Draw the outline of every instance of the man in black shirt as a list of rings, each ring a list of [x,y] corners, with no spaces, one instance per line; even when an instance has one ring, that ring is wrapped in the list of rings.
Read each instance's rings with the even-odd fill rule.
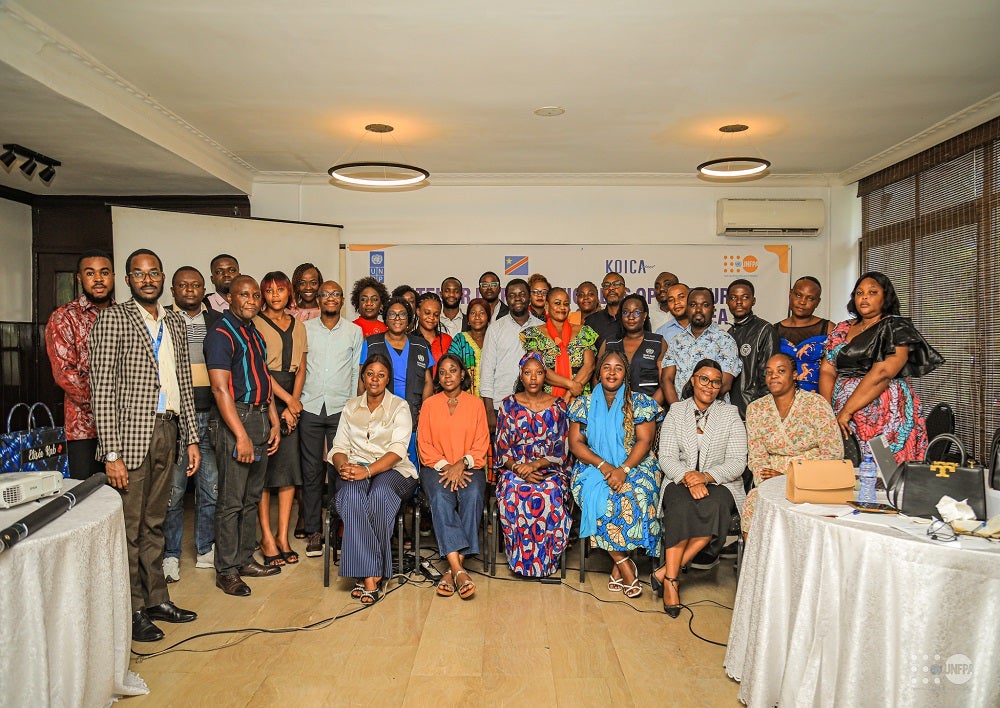
[[[588,316],[584,323],[596,331],[600,335],[596,345],[598,349],[604,340],[616,341],[622,339],[623,331],[617,317],[621,303],[627,291],[624,279],[619,273],[609,272],[602,281],[601,289],[606,305],[603,309],[597,311]]]
[[[735,321],[728,331],[737,344],[738,352],[743,365],[742,371],[734,381],[730,393],[730,402],[738,407],[741,417],[745,419],[747,404],[768,393],[764,375],[766,364],[769,358],[780,349],[780,341],[774,326],[753,313],[752,308],[756,304],[754,286],[749,280],[737,279],[730,284],[727,293],[727,306]]]

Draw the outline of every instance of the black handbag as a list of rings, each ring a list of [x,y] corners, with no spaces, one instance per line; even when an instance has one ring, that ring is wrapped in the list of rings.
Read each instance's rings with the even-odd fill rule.
[[[966,500],[979,520],[986,520],[985,480],[987,471],[982,467],[967,466],[973,462],[967,460],[964,447],[958,438],[950,434],[942,434],[935,437],[928,446],[925,460],[905,462],[897,468],[888,481],[888,494],[890,502],[904,514],[927,518],[938,516],[936,506],[942,497],[947,495],[959,501]],[[941,460],[932,462],[932,450],[938,442],[949,442],[956,446],[960,455],[960,462]],[[950,446],[943,446],[941,454],[946,454]]]

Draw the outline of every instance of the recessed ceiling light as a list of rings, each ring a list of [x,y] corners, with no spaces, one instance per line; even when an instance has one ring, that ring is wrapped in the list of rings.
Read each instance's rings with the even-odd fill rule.
[[[544,106],[534,110],[535,115],[543,117],[550,117],[559,116],[565,113],[565,109],[555,106]]]

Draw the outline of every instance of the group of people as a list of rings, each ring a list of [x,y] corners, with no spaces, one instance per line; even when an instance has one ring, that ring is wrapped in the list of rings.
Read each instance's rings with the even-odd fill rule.
[[[184,490],[195,473],[195,567],[214,567],[218,587],[232,596],[252,593],[244,578],[267,577],[300,560],[289,537],[304,537],[306,557],[323,554],[323,492],[330,493],[343,524],[340,575],[353,581],[352,596],[364,604],[376,603],[393,568],[391,539],[394,517],[422,489],[430,507],[438,551],[449,566],[436,593],[470,600],[477,591],[464,559],[479,553],[478,528],[488,494],[495,494],[508,564],[517,575],[544,578],[557,570],[576,516],[581,538],[610,556],[609,590],[636,599],[642,592],[635,554],[666,558],[649,579],[671,617],[680,612],[678,573],[684,565],[717,563],[735,513],[748,533],[757,493],[747,487],[786,472],[793,458],[841,459],[844,436],[855,435],[862,444],[883,433],[898,461],[922,458],[927,442],[922,407],[907,380],[940,366],[941,358],[901,314],[891,281],[879,272],[859,277],[847,308],[851,317],[837,325],[815,316],[822,288],[812,276],[796,280],[789,294],[789,316],[774,325],[754,314],[754,284],[744,278],[729,284],[726,302],[734,322],[726,332],[716,322],[713,290],[688,286],[666,271],[655,279],[655,307],[627,288],[624,276],[608,272],[599,286],[585,281],[571,294],[539,275],[502,284],[492,271],[479,276],[477,297],[464,304],[462,282],[449,276],[436,294],[360,278],[348,294],[310,263],[255,279],[240,272],[236,257],[221,253],[209,265],[214,292],[207,294],[203,275],[191,265],[173,271],[173,308],[158,305],[167,278],[157,254],[140,249],[124,263],[132,299],[116,305],[112,298],[113,266],[107,255],[88,251],[78,265],[82,296],[53,313],[45,332],[53,372],[66,393],[66,426],[73,477],[101,470],[123,495],[132,578],[133,639],[151,641],[164,636],[152,621],[191,621],[195,615],[170,603],[165,582],[178,580]],[[348,297],[358,317],[348,322],[341,311]],[[290,524],[295,495],[299,496],[298,524]]]

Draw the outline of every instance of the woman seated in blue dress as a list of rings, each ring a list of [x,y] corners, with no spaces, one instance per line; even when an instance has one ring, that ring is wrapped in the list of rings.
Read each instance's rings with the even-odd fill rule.
[[[629,551],[642,548],[648,556],[659,556],[660,526],[657,511],[658,464],[651,450],[657,422],[663,415],[659,405],[649,396],[631,391],[629,366],[624,352],[613,350],[604,353],[598,363],[598,384],[594,391],[574,400],[569,409],[570,427],[569,438],[571,450],[576,459],[572,477],[572,492],[581,510],[580,538],[590,537],[594,545],[607,551],[614,563],[607,589],[634,599],[641,594],[642,588],[635,563],[628,556]]]

